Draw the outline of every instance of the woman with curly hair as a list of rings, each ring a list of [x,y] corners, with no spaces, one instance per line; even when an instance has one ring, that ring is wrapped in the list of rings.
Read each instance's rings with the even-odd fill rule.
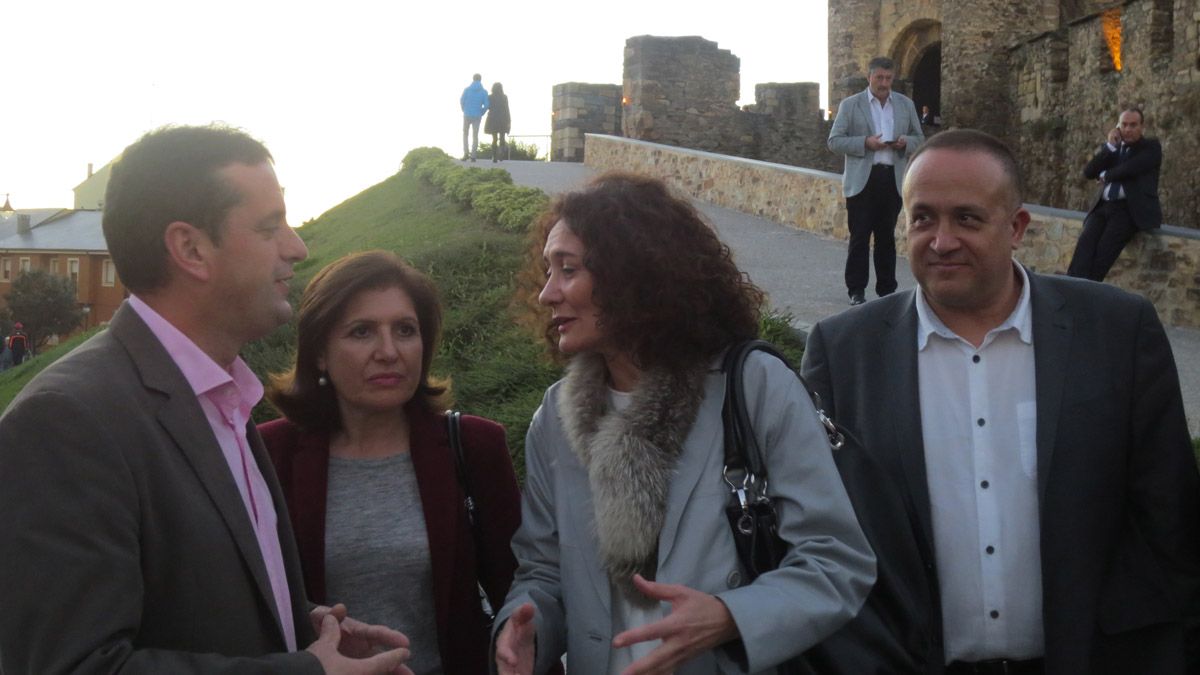
[[[763,294],[735,267],[729,250],[688,202],[674,195],[659,181],[622,172],[599,176],[584,189],[558,197],[534,230],[534,254],[539,261],[541,323],[552,350],[568,358],[565,377],[548,389],[528,431],[522,523],[512,541],[519,568],[496,624],[495,653],[499,673],[544,673],[566,652],[570,674],[766,672],[817,643],[855,615],[874,581],[874,560],[835,468],[827,440],[805,388],[782,361],[761,352],[752,352],[743,369],[747,406],[767,468],[787,552],[778,568],[747,582],[724,510],[731,494],[723,479],[723,353],[732,345],[756,336]]]

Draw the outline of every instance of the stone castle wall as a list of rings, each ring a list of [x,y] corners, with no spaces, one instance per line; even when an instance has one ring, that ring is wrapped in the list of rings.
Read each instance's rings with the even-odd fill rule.
[[[830,104],[865,87],[865,65],[876,55],[890,56],[898,63],[896,90],[908,92],[910,74],[923,48],[935,43],[941,50],[941,114],[944,127],[976,127],[1001,136],[1016,149],[1027,178],[1029,201],[1067,209],[1088,209],[1097,186],[1081,177],[1081,169],[1112,127],[1123,104],[1144,107],[1148,134],[1159,138],[1165,148],[1160,191],[1166,223],[1200,229],[1200,111],[1200,0],[979,0],[967,3],[938,0],[830,0],[828,13]],[[1104,35],[1105,16],[1119,27],[1121,68],[1117,70]]]
[[[849,239],[839,174],[727,156],[616,137],[588,135],[586,164],[598,170],[624,169],[659,177],[690,196],[833,238]],[[1200,329],[1200,233],[1165,226],[1160,232],[1137,235],[1121,255],[1106,281],[1144,296],[1153,302],[1164,323]],[[1026,205],[1034,216],[1016,258],[1036,271],[1046,273],[1064,273],[1082,227],[1083,212]],[[900,251],[906,249],[902,214],[898,220],[897,241]]]
[[[552,128],[550,157],[552,161],[583,161],[585,134],[592,133],[616,135],[620,133],[622,121],[621,87],[610,84],[590,84],[573,82],[555,85],[553,89]]]
[[[1008,57],[1013,65],[1009,89],[1017,107],[1007,133],[1019,152],[1031,201],[1084,210],[1091,207],[1098,186],[1082,177],[1081,169],[1115,125],[1120,108],[1131,104],[1145,109],[1147,134],[1162,141],[1164,156],[1159,189],[1166,223],[1200,229],[1200,48],[1200,4],[1192,0],[1135,0],[1115,8],[1121,32],[1121,70],[1117,71],[1103,34],[1104,14],[1089,15],[1061,28],[1015,46]]]
[[[832,123],[824,119],[818,83],[766,83],[755,85],[755,102],[740,110],[736,104],[740,87],[740,59],[714,42],[698,37],[667,37],[641,36],[627,40],[622,85],[567,83],[554,86],[551,155],[552,161],[584,161],[584,138],[589,133],[616,135],[724,154],[828,170],[841,170],[841,158],[827,151],[826,140]]]

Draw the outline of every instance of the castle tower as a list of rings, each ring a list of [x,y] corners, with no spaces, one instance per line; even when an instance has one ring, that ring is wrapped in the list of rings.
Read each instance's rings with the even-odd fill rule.
[[[841,100],[866,88],[866,68],[871,58],[884,53],[879,43],[880,0],[829,0],[828,7],[829,93],[829,107],[835,110]]]

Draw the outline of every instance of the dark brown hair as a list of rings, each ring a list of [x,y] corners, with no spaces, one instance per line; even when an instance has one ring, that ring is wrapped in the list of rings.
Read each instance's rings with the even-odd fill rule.
[[[292,422],[307,429],[321,431],[336,431],[342,427],[336,394],[331,385],[321,386],[317,383],[321,373],[317,365],[318,357],[324,352],[330,335],[355,297],[364,291],[399,288],[411,298],[417,314],[423,351],[419,386],[410,404],[422,404],[434,411],[441,411],[449,405],[449,382],[430,378],[430,367],[440,338],[442,319],[442,309],[436,288],[428,277],[392,253],[378,250],[348,255],[328,265],[318,272],[305,288],[298,311],[297,346],[294,365],[288,371],[271,375],[267,395],[271,403]]]
[[[733,263],[731,252],[688,200],[673,194],[661,180],[631,173],[609,172],[596,177],[580,190],[559,196],[533,225],[529,269],[538,276],[526,276],[527,303],[534,311],[534,319],[553,351],[557,353],[557,332],[550,326],[548,310],[536,303],[536,295],[544,284],[546,268],[543,251],[549,232],[561,219],[585,246],[583,264],[594,277],[593,299],[598,308],[601,328],[616,349],[628,354],[639,368],[665,367],[676,371],[708,361],[731,343],[756,336],[764,294]]]
[[[153,290],[167,283],[167,255],[163,235],[169,224],[176,221],[186,222],[203,231],[216,243],[220,243],[223,224],[230,209],[240,203],[244,197],[217,172],[233,163],[253,166],[273,160],[263,144],[239,129],[220,125],[165,127],[149,132],[125,149],[112,167],[106,191],[101,227],[117,272],[125,286],[135,293]]]

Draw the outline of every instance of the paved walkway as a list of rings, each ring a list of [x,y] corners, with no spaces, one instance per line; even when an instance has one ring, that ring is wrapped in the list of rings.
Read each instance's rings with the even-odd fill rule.
[[[697,201],[696,206],[707,216],[733,250],[738,263],[751,279],[769,294],[771,306],[793,314],[797,328],[805,330],[815,322],[845,309],[847,300],[842,277],[846,242],[826,238],[769,220]],[[1200,436],[1200,329],[1167,328],[1179,372],[1190,429],[1193,437]],[[509,161],[496,165],[509,171],[518,184],[538,187],[551,194],[567,190],[583,183],[594,172],[583,164]],[[905,259],[901,258],[897,265],[897,277],[901,289],[912,287],[915,283]],[[476,166],[491,166],[480,162]]]

